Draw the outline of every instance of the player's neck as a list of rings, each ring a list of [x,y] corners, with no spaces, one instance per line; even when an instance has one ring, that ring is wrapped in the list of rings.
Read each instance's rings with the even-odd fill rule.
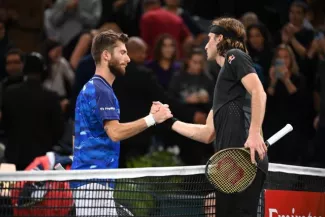
[[[219,55],[216,57],[216,61],[219,66],[222,67],[224,66],[225,58],[226,57],[220,56]]]
[[[113,83],[115,79],[115,77],[110,71],[107,67],[96,66],[96,69],[95,74],[100,76],[102,77],[112,86]]]

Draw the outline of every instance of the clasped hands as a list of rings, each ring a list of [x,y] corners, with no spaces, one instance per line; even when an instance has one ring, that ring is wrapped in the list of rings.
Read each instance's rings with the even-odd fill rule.
[[[159,102],[153,102],[153,103],[150,110],[150,114],[152,114],[155,120],[155,122],[159,124],[160,123],[164,122],[164,121],[173,117],[173,115],[170,110],[168,104],[162,104],[162,103],[158,101]]]

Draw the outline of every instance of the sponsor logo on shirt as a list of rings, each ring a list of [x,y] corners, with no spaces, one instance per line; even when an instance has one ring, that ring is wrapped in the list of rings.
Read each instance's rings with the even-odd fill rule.
[[[100,110],[103,111],[115,111],[115,107],[100,107]]]
[[[231,63],[235,58],[235,57],[232,53],[232,55],[228,57],[228,63],[231,64]]]

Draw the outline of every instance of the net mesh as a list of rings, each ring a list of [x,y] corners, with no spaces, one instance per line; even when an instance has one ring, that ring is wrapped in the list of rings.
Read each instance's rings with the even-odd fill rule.
[[[1,183],[0,216],[85,216],[167,216],[203,216],[210,217],[215,216],[215,197],[214,190],[205,177],[205,166],[188,167],[148,168],[81,171],[38,171],[7,173],[1,173],[0,178]],[[325,192],[325,170],[270,164],[269,171],[265,185],[267,189]],[[260,217],[264,217],[264,203],[262,190],[260,205],[257,209]]]

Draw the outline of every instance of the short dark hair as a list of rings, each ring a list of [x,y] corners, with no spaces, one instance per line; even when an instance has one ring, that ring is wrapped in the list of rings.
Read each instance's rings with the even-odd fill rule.
[[[128,36],[126,34],[122,33],[118,33],[112,30],[107,30],[109,31],[104,31],[95,36],[92,42],[92,46],[91,51],[92,56],[96,64],[100,63],[102,51],[107,50],[112,51],[115,46],[116,46],[116,42],[119,41],[125,44],[128,40]]]
[[[295,1],[289,6],[292,7],[294,6],[302,9],[304,14],[307,13],[308,7],[308,5],[304,2],[300,0],[297,0]]]
[[[9,49],[5,56],[6,58],[11,55],[19,55],[22,62],[24,61],[24,53],[22,52],[23,51],[17,48],[12,48],[10,49]]]

